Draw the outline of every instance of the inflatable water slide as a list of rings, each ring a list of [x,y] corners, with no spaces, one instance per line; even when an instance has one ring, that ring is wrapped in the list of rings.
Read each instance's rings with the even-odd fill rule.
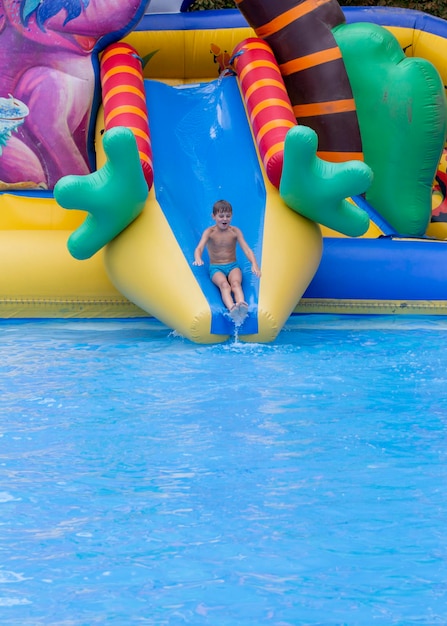
[[[183,2],[178,13],[154,13],[146,0],[79,2],[61,3],[48,0],[35,6],[23,1],[19,12],[6,0],[0,41],[3,69],[0,98],[0,317],[127,317],[152,315],[183,336],[200,343],[225,341],[235,329],[205,266],[193,267],[194,250],[204,229],[210,225],[213,202],[224,198],[233,204],[233,223],[241,228],[261,267],[261,278],[251,275],[249,261],[238,251],[249,314],[237,332],[243,341],[272,341],[293,311],[392,311],[425,310],[446,313],[445,172],[447,23],[414,11],[375,9],[341,10],[336,0],[283,2],[239,0],[236,10],[185,12],[191,2]]]

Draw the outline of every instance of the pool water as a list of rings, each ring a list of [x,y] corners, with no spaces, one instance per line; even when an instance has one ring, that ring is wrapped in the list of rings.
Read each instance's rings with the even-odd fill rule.
[[[179,337],[154,320],[2,322],[0,340],[0,624],[24,626],[163,625],[223,626],[408,625],[447,624],[447,321],[441,318],[309,316],[292,317],[275,342],[267,345],[234,342],[202,347]]]

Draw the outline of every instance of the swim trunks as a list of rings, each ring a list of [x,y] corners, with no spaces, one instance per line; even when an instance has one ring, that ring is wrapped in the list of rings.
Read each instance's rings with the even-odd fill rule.
[[[209,269],[209,274],[211,279],[212,279],[215,273],[218,272],[222,272],[227,277],[232,270],[236,268],[240,268],[237,262],[231,262],[233,263],[221,264],[210,264]]]

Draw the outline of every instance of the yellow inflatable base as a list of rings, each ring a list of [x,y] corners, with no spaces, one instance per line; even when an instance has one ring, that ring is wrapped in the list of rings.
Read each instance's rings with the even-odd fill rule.
[[[447,315],[447,300],[391,300],[385,301],[371,300],[355,300],[351,299],[339,300],[332,299],[302,298],[293,312],[297,314],[360,315],[418,315],[443,316]]]
[[[0,265],[2,269],[0,276],[0,318],[119,318],[147,315],[117,291],[108,278],[104,268],[103,255],[99,254],[86,262],[78,262],[70,256],[66,247],[67,240],[72,231],[67,230],[0,230]],[[39,205],[37,200],[34,209],[34,217],[38,220]],[[63,210],[56,206],[56,213]]]

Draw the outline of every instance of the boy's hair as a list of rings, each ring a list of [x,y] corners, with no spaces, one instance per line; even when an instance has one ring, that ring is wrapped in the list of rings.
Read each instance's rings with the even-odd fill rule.
[[[232,206],[228,201],[224,200],[218,200],[213,206],[213,215],[215,215],[221,212],[228,212],[232,213]]]

